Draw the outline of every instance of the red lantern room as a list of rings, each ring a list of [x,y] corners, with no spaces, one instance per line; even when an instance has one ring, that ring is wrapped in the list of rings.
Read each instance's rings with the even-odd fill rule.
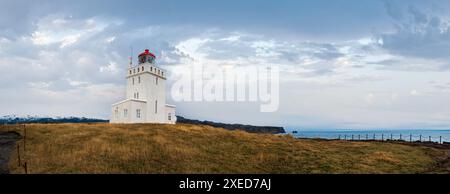
[[[147,62],[153,64],[154,64],[156,57],[153,53],[149,52],[149,51],[147,48],[143,53],[139,54],[138,59],[139,57],[139,64],[142,64]]]

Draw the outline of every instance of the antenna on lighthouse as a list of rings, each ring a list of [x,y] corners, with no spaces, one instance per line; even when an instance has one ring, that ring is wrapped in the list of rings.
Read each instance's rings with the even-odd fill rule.
[[[129,67],[132,67],[133,59],[132,55],[133,57],[133,48],[131,45],[130,50],[129,65]]]

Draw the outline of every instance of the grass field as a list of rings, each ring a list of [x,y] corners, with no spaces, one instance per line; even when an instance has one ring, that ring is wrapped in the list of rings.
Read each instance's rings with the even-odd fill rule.
[[[450,168],[443,163],[450,154],[450,150],[419,146],[403,145],[398,143],[307,140],[300,140],[287,136],[264,134],[253,134],[240,131],[231,131],[207,126],[182,124],[172,125],[144,124],[120,125],[103,123],[99,124],[27,124],[26,151],[20,150],[21,160],[27,162],[28,173],[450,173]],[[18,166],[17,154],[15,151],[10,160],[10,169],[12,173],[24,173],[24,168]],[[5,127],[0,127],[0,131],[11,130]],[[16,131],[24,133],[19,127]],[[18,142],[22,147],[23,141]]]

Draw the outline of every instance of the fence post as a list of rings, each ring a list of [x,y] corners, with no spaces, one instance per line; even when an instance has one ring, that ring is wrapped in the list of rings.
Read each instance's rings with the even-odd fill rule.
[[[17,151],[18,161],[18,166],[21,166],[20,150],[20,146],[18,143],[17,147]]]
[[[429,142],[431,142],[431,136],[429,136]]]
[[[341,138],[341,135],[339,133],[338,140],[342,139]]]
[[[352,133],[352,142],[354,139],[354,135]]]
[[[26,148],[26,139],[27,135],[26,126],[24,123],[23,125],[24,136],[23,141],[24,142],[23,145],[24,143],[23,147],[25,148],[23,148],[25,152]]]
[[[393,134],[391,134],[391,137],[390,139],[392,142],[393,138]]]
[[[360,134],[358,134],[358,140],[360,140]]]
[[[376,140],[376,134],[374,132],[373,136],[373,140]]]
[[[347,136],[348,135],[344,135],[344,140],[346,140]]]
[[[442,136],[440,136],[439,139],[439,143],[442,144]]]
[[[422,139],[422,135],[419,135],[419,140],[421,143]]]
[[[382,141],[384,141],[384,134],[382,134]]]
[[[410,142],[412,142],[412,134],[410,134]]]
[[[23,166],[25,171],[25,174],[28,174],[27,167],[27,161],[26,163],[25,161]]]
[[[368,140],[368,134],[366,134],[366,140]]]
[[[402,134],[400,134],[400,141],[402,141]]]

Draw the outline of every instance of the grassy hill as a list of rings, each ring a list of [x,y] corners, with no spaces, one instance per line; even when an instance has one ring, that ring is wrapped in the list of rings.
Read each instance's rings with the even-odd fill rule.
[[[18,142],[21,146],[21,160],[27,162],[28,173],[437,173],[449,173],[450,169],[447,164],[450,151],[446,149],[381,142],[363,142],[308,140],[300,140],[287,136],[264,134],[254,134],[241,131],[230,131],[209,126],[184,124],[170,125],[146,124],[120,125],[101,123],[95,124],[27,124],[26,150],[23,152],[23,141]],[[18,166],[17,155],[15,151],[10,160],[10,169],[12,173],[24,173],[24,169]],[[12,129],[2,126],[0,132]],[[22,129],[16,128],[17,132],[23,133]]]

